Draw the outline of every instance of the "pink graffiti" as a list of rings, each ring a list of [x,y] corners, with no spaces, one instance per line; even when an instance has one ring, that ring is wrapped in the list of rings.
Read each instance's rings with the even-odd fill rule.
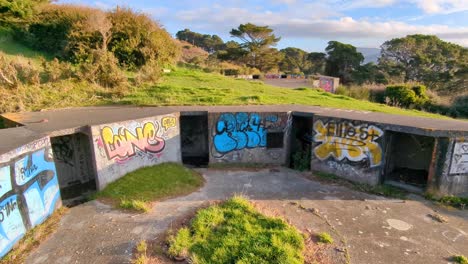
[[[102,129],[101,134],[102,142],[109,160],[114,159],[124,162],[129,158],[135,156],[137,149],[146,153],[159,153],[165,148],[165,142],[163,138],[157,136],[159,129],[158,123],[147,122],[141,127],[135,128],[135,131],[129,131],[125,126],[118,129],[117,133],[114,133],[113,129],[107,126]]]

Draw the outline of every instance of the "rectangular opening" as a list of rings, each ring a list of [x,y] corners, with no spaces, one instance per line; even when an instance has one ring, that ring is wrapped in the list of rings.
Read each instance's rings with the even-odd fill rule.
[[[310,170],[311,154],[312,140],[313,118],[310,114],[304,115],[300,115],[296,113],[292,117],[292,125],[290,137],[290,149],[289,166],[294,169],[301,170]]]
[[[81,133],[76,133],[76,134],[54,137],[51,138],[52,149],[62,198],[65,205],[73,206],[87,200],[87,196],[96,190],[95,173],[93,168],[90,144],[88,135]]]
[[[267,132],[267,139],[266,144],[267,149],[279,148],[283,148],[284,132]]]
[[[194,166],[199,167],[207,166],[209,161],[208,132],[208,116],[206,112],[193,112],[191,113],[182,113],[180,120],[181,147],[182,159],[183,163]]]
[[[434,145],[434,138],[425,136],[396,132],[387,132],[388,138],[387,145],[387,159],[385,173],[385,183],[397,186],[415,192],[422,192],[426,189],[428,178],[429,167],[430,167]]]

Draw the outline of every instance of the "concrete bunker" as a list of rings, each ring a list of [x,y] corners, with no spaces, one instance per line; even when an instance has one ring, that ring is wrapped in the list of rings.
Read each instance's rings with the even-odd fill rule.
[[[65,204],[73,205],[86,197],[89,194],[96,191],[96,180],[95,172],[93,168],[93,162],[89,136],[83,133],[76,133],[74,134],[54,137],[50,138],[61,194]]]
[[[292,123],[290,135],[290,142],[289,167],[291,168],[303,170],[310,170],[311,166],[310,162],[312,150],[313,132],[312,130],[313,126],[313,114],[309,113],[301,113],[293,112],[292,115]]]
[[[208,112],[182,112],[180,118],[181,147],[182,163],[195,166],[207,166],[209,162],[208,123]]]
[[[428,184],[428,179],[430,167],[433,160],[433,154],[435,138],[432,137],[406,133],[387,131],[387,139],[386,162],[384,176],[384,182],[388,184],[407,189],[411,191],[421,192],[425,191]]]

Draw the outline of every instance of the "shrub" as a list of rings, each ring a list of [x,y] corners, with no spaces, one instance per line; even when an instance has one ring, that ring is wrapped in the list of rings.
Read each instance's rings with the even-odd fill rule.
[[[406,108],[410,108],[415,107],[419,109],[423,108],[429,101],[429,97],[426,94],[426,87],[423,85],[395,85],[391,86],[387,86],[385,91],[386,103],[395,106],[401,106]]]
[[[96,50],[91,53],[86,61],[79,64],[79,70],[77,71],[77,75],[78,79],[96,83],[104,87],[108,87],[112,88],[123,87],[127,86],[128,82],[127,78],[122,70],[118,67],[118,62],[114,55],[110,52],[100,50]]]
[[[47,82],[55,82],[64,79],[69,79],[72,77],[73,73],[72,66],[70,63],[66,62],[61,62],[56,58],[55,58],[51,61],[47,61],[44,59],[42,59],[42,66],[44,70],[44,72],[45,78]]]
[[[157,83],[161,76],[162,70],[159,66],[155,61],[151,61],[151,62],[144,65],[139,69],[135,78],[136,85],[140,85],[146,82],[153,83]]]
[[[462,255],[456,255],[458,256],[454,256],[453,259],[454,262],[460,264],[468,264],[468,258]]]

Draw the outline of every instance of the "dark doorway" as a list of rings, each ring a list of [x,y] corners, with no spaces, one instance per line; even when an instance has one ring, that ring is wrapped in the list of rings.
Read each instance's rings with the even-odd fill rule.
[[[415,192],[422,192],[426,189],[428,178],[428,173],[431,162],[434,145],[434,138],[425,136],[396,132],[387,132],[387,159],[385,173],[385,183],[393,185]]]
[[[52,147],[62,199],[65,205],[70,206],[78,204],[86,200],[88,195],[96,191],[95,173],[93,169],[89,137],[85,134],[81,133],[76,133],[76,134],[54,137],[51,138]]]
[[[312,141],[313,136],[312,132],[313,126],[313,119],[312,115],[304,113],[292,113],[292,125],[290,137],[291,142],[290,145],[290,151],[289,164],[290,168],[291,168],[303,171],[306,170],[310,170]]]
[[[192,112],[188,113],[183,113],[180,118],[181,144],[182,160],[184,164],[200,167],[207,166],[209,161],[208,132],[208,116],[206,112]]]

